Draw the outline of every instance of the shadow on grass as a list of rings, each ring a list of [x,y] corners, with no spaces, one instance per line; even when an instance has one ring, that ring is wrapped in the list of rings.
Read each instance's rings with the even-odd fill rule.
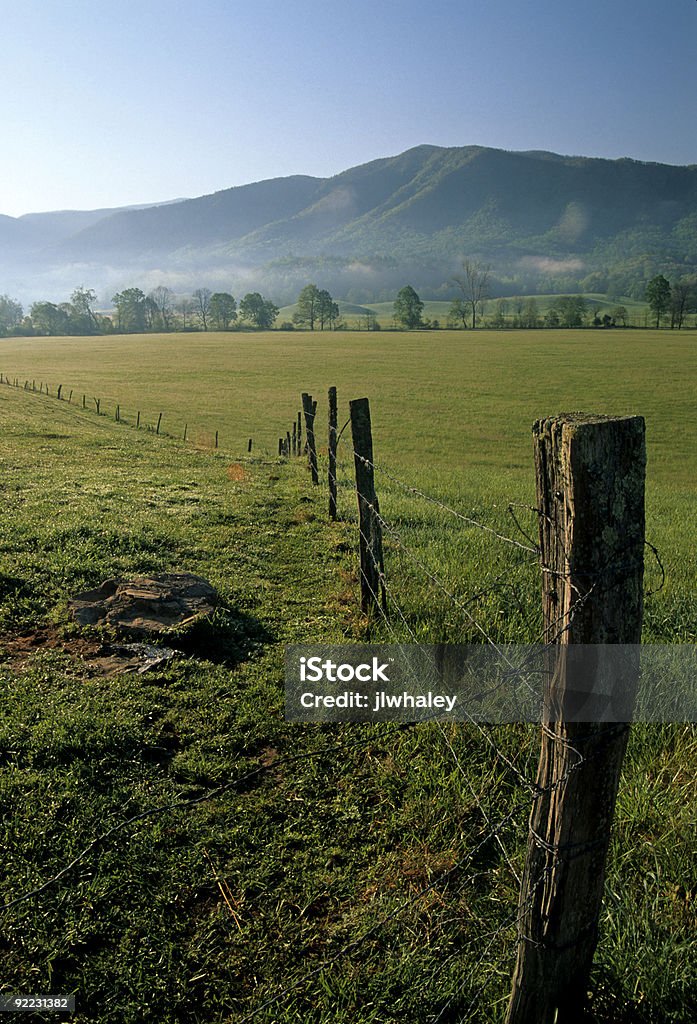
[[[273,640],[265,625],[258,620],[238,610],[228,609],[219,607],[212,614],[193,623],[185,629],[168,633],[166,639],[167,646],[192,657],[202,659],[229,667],[233,667],[250,658]]]

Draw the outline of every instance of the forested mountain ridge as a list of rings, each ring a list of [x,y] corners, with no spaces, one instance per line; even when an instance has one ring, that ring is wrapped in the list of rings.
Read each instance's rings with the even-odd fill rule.
[[[447,148],[426,145],[351,168],[328,179],[299,175],[268,180],[158,206],[0,218],[0,269],[6,278],[24,280],[34,274],[59,281],[64,270],[78,266],[86,283],[106,287],[147,275],[213,285],[239,277],[284,297],[310,272],[340,294],[358,294],[362,280],[368,286],[361,298],[376,300],[406,276],[425,291],[441,291],[463,255],[485,260],[507,291],[519,284],[524,290],[584,287],[594,291],[639,289],[654,272],[689,273],[697,271],[697,166],[675,166],[635,161],[562,156],[541,152],[512,152],[475,146]]]

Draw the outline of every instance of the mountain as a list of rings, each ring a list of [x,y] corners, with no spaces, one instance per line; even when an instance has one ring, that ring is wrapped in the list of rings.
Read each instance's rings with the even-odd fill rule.
[[[259,287],[280,302],[289,301],[309,279],[352,301],[377,301],[407,281],[435,296],[447,293],[449,278],[466,255],[490,263],[495,281],[504,290],[571,290],[582,286],[594,291],[643,289],[645,279],[658,271],[683,274],[697,272],[697,167],[567,156],[543,152],[512,152],[475,146],[450,148],[422,145],[394,157],[374,160],[326,179],[300,175],[267,180],[169,204],[113,210],[35,214],[16,219],[0,216],[0,291],[7,291],[2,278],[18,281],[36,297],[42,283],[56,287],[64,278],[69,289],[80,283],[108,290],[139,283],[144,289],[163,282],[180,291],[204,285],[241,292]]]

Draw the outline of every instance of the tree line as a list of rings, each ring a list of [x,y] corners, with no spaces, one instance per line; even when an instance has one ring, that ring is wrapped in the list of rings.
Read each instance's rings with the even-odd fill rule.
[[[179,297],[167,286],[158,286],[146,294],[140,287],[126,288],[112,296],[113,311],[109,313],[96,311],[97,296],[94,290],[80,286],[74,290],[68,302],[58,303],[39,301],[32,303],[26,313],[20,303],[5,295],[0,295],[0,335],[90,335],[97,334],[163,332],[186,330],[229,330],[236,326],[270,330],[274,325],[280,311],[277,306],[258,292],[248,292],[239,302],[229,292],[213,292],[207,288],[196,289],[191,296]]]
[[[74,290],[68,303],[34,302],[26,313],[19,302],[0,294],[0,335],[73,335],[250,329],[268,330],[274,328],[280,311],[277,305],[257,292],[248,292],[238,302],[231,293],[198,288],[189,296],[178,296],[163,284],[146,293],[138,287],[126,288],[112,296],[113,309],[108,312],[96,311],[97,292],[82,285]],[[451,277],[451,284],[457,293],[450,303],[446,326],[463,329],[512,327],[526,329],[596,327],[627,327],[630,314],[620,303],[600,316],[582,295],[559,295],[542,310],[534,297],[495,300],[494,310],[486,313],[490,268],[476,261],[464,260],[461,273]],[[697,278],[680,278],[671,283],[661,274],[648,281],[645,297],[658,329],[667,319],[671,328],[682,329],[689,315],[697,312]],[[327,290],[310,283],[301,289],[291,321],[280,323],[280,329],[338,330],[347,328],[338,304]],[[393,303],[393,325],[401,329],[436,329],[441,322],[423,317],[424,303],[411,285],[404,285]],[[359,329],[380,330],[376,314],[367,309],[358,323]]]

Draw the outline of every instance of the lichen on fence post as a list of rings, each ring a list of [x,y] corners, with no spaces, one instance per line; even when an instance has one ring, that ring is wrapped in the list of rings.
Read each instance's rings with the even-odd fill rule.
[[[629,721],[637,683],[643,609],[645,430],[642,417],[616,418],[570,414],[536,422],[534,429],[545,638],[545,695],[540,754],[519,905],[518,952],[506,1024],[561,1024],[579,1019],[584,1007],[597,937],[611,827],[629,726],[626,721],[579,720],[579,679],[584,693],[591,693],[602,670],[601,648],[585,647],[584,674],[574,673],[575,645],[629,645],[623,677],[609,676],[616,689],[608,698],[619,702]]]

